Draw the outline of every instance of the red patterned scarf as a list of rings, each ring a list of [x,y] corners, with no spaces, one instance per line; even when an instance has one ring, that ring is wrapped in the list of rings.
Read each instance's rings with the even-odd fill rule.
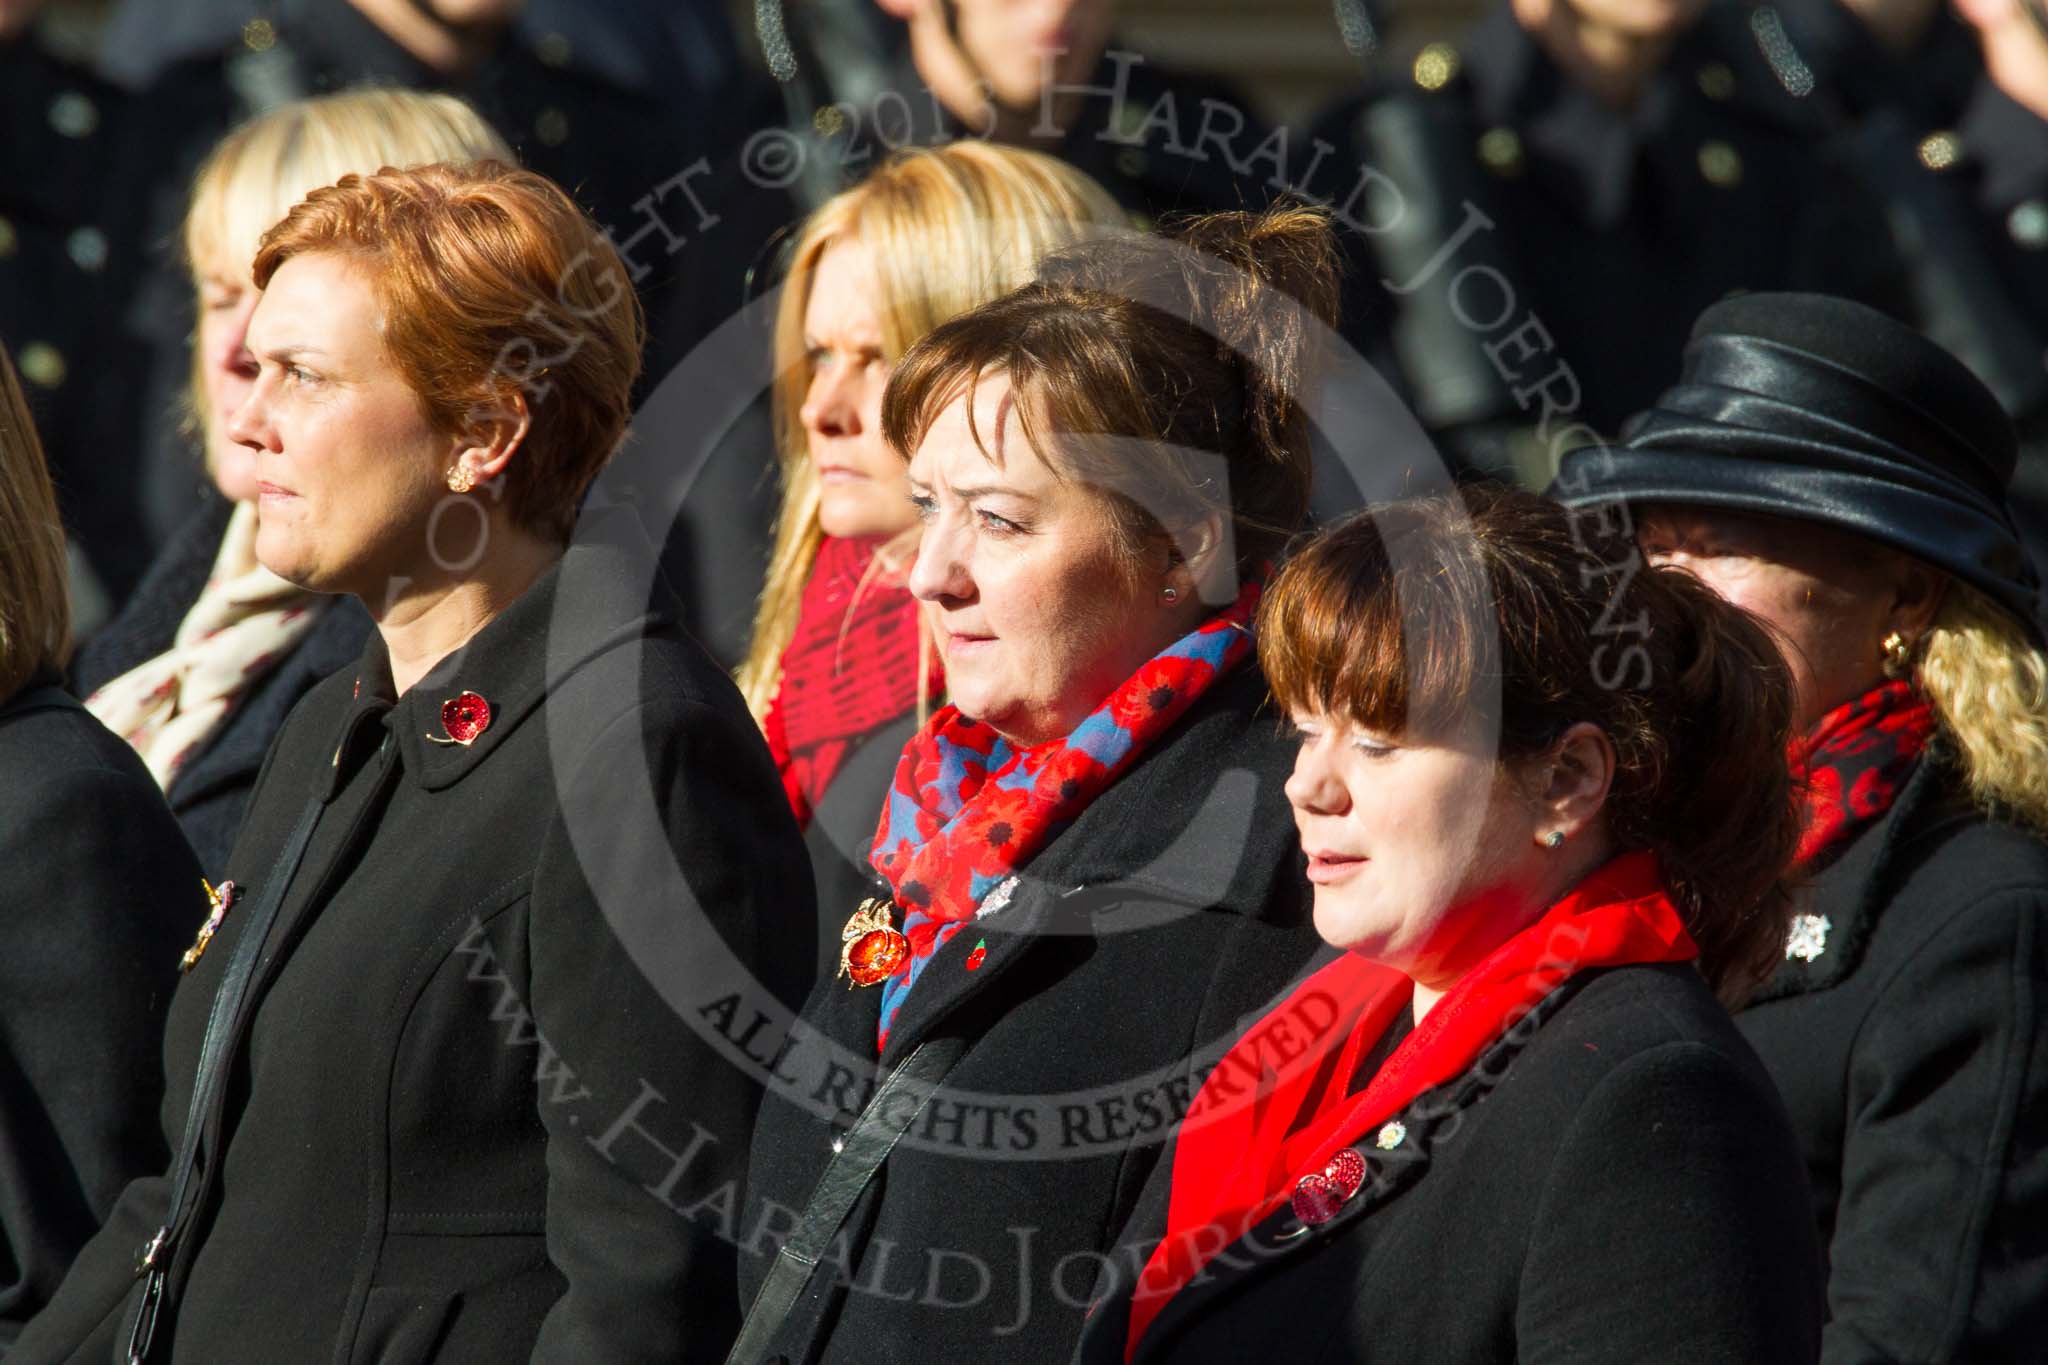
[[[918,648],[917,604],[902,584],[873,568],[878,539],[824,538],[802,596],[792,640],[782,657],[780,679],[763,727],[798,824],[808,826],[815,804],[861,739],[909,712],[917,704]],[[930,665],[925,699],[934,700],[943,694],[943,673],[935,658]]]
[[[881,1043],[912,984],[939,947],[974,917],[985,895],[1024,864],[1133,763],[1219,677],[1249,654],[1254,640],[1250,628],[1261,588],[1255,580],[1244,586],[1234,603],[1143,665],[1064,738],[1017,751],[989,728],[949,706],[936,713],[906,748],[884,807],[871,859],[903,910],[910,955],[896,973],[882,982]]]
[[[1937,725],[1932,705],[1906,681],[1890,681],[1824,715],[1809,734],[1794,741],[1788,756],[1795,776],[1803,778],[1804,824],[1795,862],[1808,870],[1831,861],[1869,824],[1888,810],[1911,774]]]
[[[1174,1149],[1167,1232],[1143,1270],[1132,1302],[1126,1360],[1167,1301],[1211,1259],[1294,1197],[1304,1177],[1327,1180],[1335,1158],[1424,1093],[1463,1074],[1507,1028],[1570,976],[1595,967],[1693,960],[1698,953],[1664,887],[1655,854],[1635,851],[1608,862],[1461,978],[1400,1043],[1362,1091],[1347,1093],[1357,1066],[1411,1002],[1413,982],[1396,970],[1347,954],[1314,974],[1231,1047],[1192,1103]],[[1300,1045],[1300,1029],[1311,1019],[1330,1020],[1305,1050]]]

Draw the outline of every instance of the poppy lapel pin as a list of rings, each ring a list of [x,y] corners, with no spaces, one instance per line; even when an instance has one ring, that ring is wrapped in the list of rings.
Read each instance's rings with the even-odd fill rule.
[[[909,958],[909,941],[891,925],[891,902],[872,897],[863,901],[843,928],[839,976],[849,979],[850,987],[876,985],[895,973]]]
[[[426,737],[434,743],[467,747],[489,727],[492,721],[491,707],[485,698],[475,692],[466,690],[443,703],[440,709],[440,720],[446,733],[445,737],[431,734]]]
[[[1293,1213],[1302,1225],[1312,1227],[1328,1221],[1362,1188],[1367,1164],[1354,1148],[1346,1148],[1337,1152],[1321,1171],[1302,1176],[1297,1182],[1290,1201]]]
[[[218,888],[202,879],[210,904],[209,914],[199,931],[193,944],[181,957],[179,967],[180,973],[189,973],[201,958],[218,930],[238,893],[238,888],[232,880],[224,880]]]

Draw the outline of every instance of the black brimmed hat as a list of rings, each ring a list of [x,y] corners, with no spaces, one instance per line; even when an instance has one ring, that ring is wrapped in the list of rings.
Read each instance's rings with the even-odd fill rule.
[[[1820,522],[1899,548],[1977,588],[2039,634],[2037,581],[2025,555],[2006,496],[2018,456],[2014,428],[1994,396],[1960,361],[1917,331],[1863,304],[1817,294],[1763,293],[1724,299],[1701,314],[1685,352],[1679,382],[1626,424],[1616,444],[1567,452],[1548,494],[1569,507],[1616,501],[1720,507]]]

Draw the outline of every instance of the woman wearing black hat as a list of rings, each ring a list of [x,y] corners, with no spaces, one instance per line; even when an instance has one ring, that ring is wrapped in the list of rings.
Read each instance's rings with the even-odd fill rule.
[[[2014,433],[1991,393],[1949,354],[1893,319],[1848,301],[1810,295],[1748,295],[1709,308],[1695,328],[1679,383],[1629,424],[1619,445],[1570,452],[1551,493],[1573,508],[1583,546],[1601,559],[1682,565],[1777,628],[1796,677],[1803,733],[1792,754],[1808,778],[1801,860],[1812,879],[1777,972],[1738,1019],[1783,1092],[1804,1144],[1829,1271],[1825,1361],[2019,1359],[2034,1352],[2048,1322],[2048,1059],[2039,999],[2048,980],[2048,663],[2036,614],[2037,584],[2020,547],[2005,494],[2016,463]]]

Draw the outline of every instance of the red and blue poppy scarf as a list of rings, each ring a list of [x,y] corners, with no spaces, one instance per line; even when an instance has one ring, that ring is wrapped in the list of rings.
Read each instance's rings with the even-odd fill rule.
[[[1890,681],[1825,714],[1808,734],[1793,741],[1788,758],[1795,777],[1803,782],[1804,822],[1795,862],[1801,869],[1812,870],[1834,859],[1868,825],[1888,810],[1912,773],[1937,724],[1932,706],[1907,680]]]
[[[1145,663],[1065,738],[1016,750],[992,730],[949,705],[937,711],[905,748],[883,809],[870,863],[892,888],[910,950],[904,966],[882,983],[878,1046],[885,1046],[889,1029],[911,988],[939,948],[974,917],[984,895],[1021,868],[1178,719],[1212,683],[1249,654],[1260,585],[1255,580],[1244,585],[1234,603]]]
[[[1691,961],[1698,952],[1666,890],[1656,854],[1640,850],[1618,856],[1585,877],[1533,924],[1513,935],[1458,980],[1398,1045],[1361,1092],[1348,1090],[1357,1067],[1412,1001],[1413,982],[1398,970],[1346,953],[1312,975],[1233,1044],[1198,1092],[1175,1142],[1166,1232],[1137,1279],[1126,1340],[1127,1361],[1164,1305],[1213,1258],[1295,1197],[1304,1179],[1326,1179],[1339,1154],[1431,1089],[1464,1075],[1492,1043],[1558,986],[1579,972],[1601,967]],[[1330,1020],[1306,1049],[1293,1031],[1312,1016]]]

